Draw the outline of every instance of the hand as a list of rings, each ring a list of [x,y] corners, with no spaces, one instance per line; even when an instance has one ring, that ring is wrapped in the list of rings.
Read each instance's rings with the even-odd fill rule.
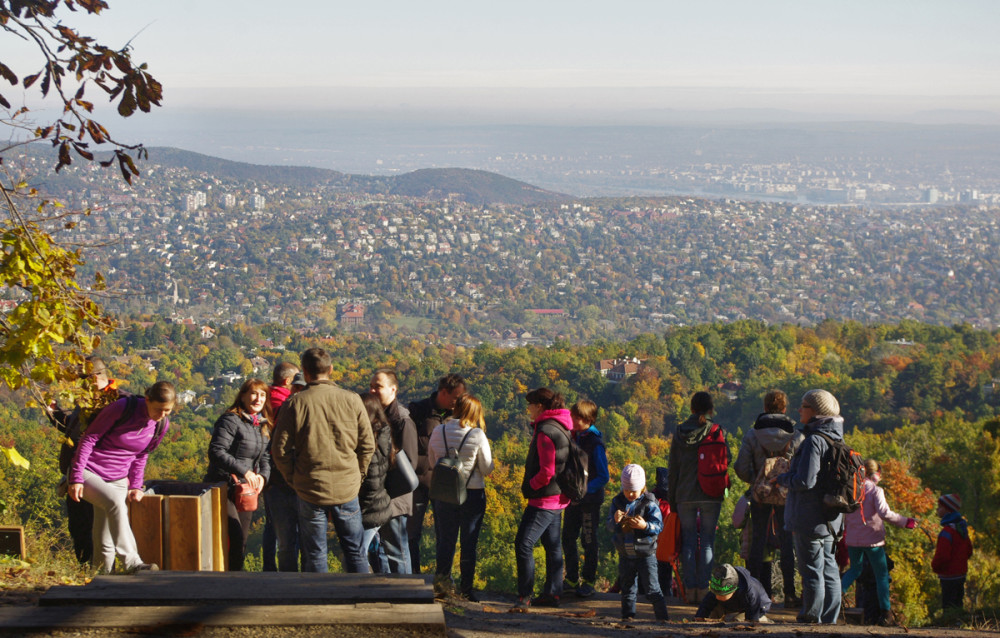
[[[264,484],[264,478],[259,474],[255,473],[251,470],[246,473],[244,478],[246,479],[248,483],[255,491],[259,493],[262,489]]]
[[[82,498],[83,492],[83,483],[74,483],[69,485],[67,494],[69,498],[76,502],[80,502]]]
[[[616,524],[620,524],[625,517],[625,513],[620,510],[616,510],[613,515],[613,519]]]
[[[913,518],[908,518],[905,527],[908,529],[913,529],[915,528],[917,523],[915,519]]]
[[[142,500],[143,496],[143,491],[140,489],[129,489],[127,495],[127,502],[138,502]]]
[[[629,518],[628,524],[630,528],[635,529],[645,529],[649,526],[642,516],[635,516]]]

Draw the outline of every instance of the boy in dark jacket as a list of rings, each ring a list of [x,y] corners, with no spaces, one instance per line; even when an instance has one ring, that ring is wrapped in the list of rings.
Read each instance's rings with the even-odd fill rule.
[[[964,591],[969,559],[972,553],[972,545],[968,531],[968,524],[961,514],[961,496],[957,494],[948,494],[940,497],[937,512],[940,517],[943,528],[939,534],[931,568],[939,576],[942,592],[942,605],[944,609],[964,607]]]
[[[619,554],[619,578],[621,589],[622,618],[626,620],[635,617],[638,582],[642,582],[647,593],[647,599],[652,602],[657,620],[669,620],[669,614],[664,597],[659,585],[656,555],[657,536],[662,530],[663,523],[657,499],[645,489],[645,474],[641,465],[629,464],[623,469],[621,479],[622,491],[613,498],[607,524],[613,535],[614,542]]]
[[[577,597],[591,597],[595,592],[593,585],[596,579],[598,563],[598,528],[605,487],[609,479],[608,463],[601,433],[593,426],[597,413],[597,405],[590,401],[582,400],[573,405],[570,411],[574,427],[572,435],[577,444],[588,454],[588,476],[587,493],[580,502],[569,504],[564,513],[562,544],[565,562],[565,575],[563,585],[564,594],[575,590]],[[579,537],[583,547],[583,566],[581,574],[577,543]]]
[[[724,618],[728,614],[743,613],[747,622],[771,622],[765,615],[771,606],[771,602],[760,582],[749,574],[747,570],[741,567],[735,567],[730,564],[721,564],[714,568],[709,583],[709,592],[703,600],[696,614],[695,621],[702,621],[714,616]]]

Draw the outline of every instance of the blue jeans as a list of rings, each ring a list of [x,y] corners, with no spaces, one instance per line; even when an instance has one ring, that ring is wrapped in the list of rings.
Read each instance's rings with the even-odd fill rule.
[[[267,516],[272,523],[277,543],[276,558],[278,571],[285,572],[295,572],[299,570],[299,532],[298,497],[294,490],[285,484],[273,484],[267,488],[265,496]]]
[[[667,620],[669,616],[664,596],[660,588],[658,574],[658,568],[655,555],[629,557],[619,553],[619,561],[618,572],[621,591],[621,609],[623,618],[635,617],[636,611],[636,604],[637,592],[640,582],[647,598],[653,605],[655,616],[658,620]]]
[[[485,489],[468,489],[465,504],[455,505],[436,500],[433,502],[436,533],[436,574],[450,579],[456,543],[460,541],[461,546],[460,563],[460,592],[467,593],[472,591],[477,558],[477,546],[486,508]]]
[[[300,541],[304,556],[304,571],[324,573],[328,572],[327,525],[328,516],[332,519],[344,557],[344,569],[349,573],[365,573],[369,571],[365,547],[362,541],[364,532],[360,507],[357,497],[350,501],[337,505],[321,506],[310,503],[300,498],[298,504]]]
[[[602,502],[571,505],[565,509],[562,538],[562,544],[565,561],[565,580],[575,582],[582,576],[582,580],[592,584],[596,581],[598,562],[598,529]],[[581,574],[577,542],[579,537],[583,548],[583,565]]]
[[[540,540],[545,550],[546,560],[546,576],[543,593],[558,597],[562,594],[563,561],[560,534],[562,510],[547,510],[528,505],[522,517],[515,540],[515,550],[517,570],[518,596],[522,598],[531,596],[534,588],[535,565],[533,551],[534,545]]]
[[[800,620],[805,622],[835,624],[838,618],[841,604],[841,582],[839,569],[835,557],[834,540],[833,536],[812,537],[794,533],[795,551],[802,580],[802,610],[800,614]]]
[[[871,564],[876,583],[876,588],[880,610],[885,611],[890,610],[890,589],[888,568],[884,545],[875,547],[848,547],[850,562],[850,568],[841,577],[841,583],[842,595],[854,582],[861,573],[863,568],[863,560],[865,556]]]
[[[388,564],[388,573],[401,574],[412,574],[407,528],[408,515],[401,515],[391,519],[379,529],[380,545],[379,552],[382,564]]]
[[[680,557],[683,582],[686,589],[707,589],[711,572],[714,566],[714,542],[717,525],[721,510],[721,502],[684,502],[676,504],[681,528],[681,550]],[[700,514],[700,525],[698,519]]]

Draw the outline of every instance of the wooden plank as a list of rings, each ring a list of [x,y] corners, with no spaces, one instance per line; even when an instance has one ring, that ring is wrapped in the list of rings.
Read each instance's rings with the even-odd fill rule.
[[[312,606],[287,605],[243,606],[236,608],[222,608],[204,605],[190,606],[146,606],[139,610],[124,613],[122,607],[14,607],[0,608],[0,627],[5,631],[20,629],[125,628],[158,628],[194,626],[224,627],[253,626],[379,626],[404,628],[413,631],[426,630],[427,635],[444,636],[446,632],[443,610],[439,604],[377,604],[345,605],[324,604]]]
[[[212,570],[221,572],[226,570],[224,546],[223,543],[223,523],[225,516],[225,503],[222,491],[218,486],[211,489],[212,515]]]
[[[188,496],[172,495],[167,498],[164,510],[165,522],[165,562],[168,570],[198,571],[200,567],[201,549],[201,510],[199,496]]]
[[[271,603],[281,605],[348,604],[370,602],[383,602],[395,604],[413,604],[432,603],[434,599],[429,577],[359,574],[248,573],[186,572],[147,572],[131,576],[98,576],[85,586],[54,586],[40,598],[39,606],[74,605],[127,606],[209,604],[221,606],[244,606]]]
[[[200,531],[200,543],[199,570],[206,571],[213,571],[213,536],[214,514],[211,489],[199,496],[200,518],[199,533]]]
[[[163,497],[155,494],[144,494],[142,501],[129,503],[129,520],[136,542],[140,557],[147,563],[156,563],[160,568],[165,568],[163,553]]]

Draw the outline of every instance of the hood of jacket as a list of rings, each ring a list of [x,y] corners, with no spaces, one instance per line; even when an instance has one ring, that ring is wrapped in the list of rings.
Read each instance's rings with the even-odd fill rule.
[[[563,408],[559,409],[549,410],[544,411],[534,420],[533,425],[536,430],[538,425],[545,420],[555,420],[568,430],[573,431],[573,424],[571,414],[568,409]]]
[[[677,426],[677,436],[685,443],[689,445],[698,445],[707,435],[714,423],[710,418],[706,418],[706,423],[700,424],[698,415],[691,415],[689,418]]]
[[[753,426],[754,429],[761,430],[776,428],[784,431],[790,434],[794,432],[795,422],[784,414],[770,413],[762,413],[757,418]]]
[[[959,512],[951,512],[941,519],[942,526],[953,526],[963,538],[968,538],[968,523]]]
[[[794,451],[794,443],[789,447],[789,442],[794,440],[797,435],[794,431],[787,431],[781,428],[775,427],[759,429],[753,430],[754,436],[757,442],[768,456],[776,455],[784,450],[787,446],[790,452]]]
[[[842,416],[824,416],[816,417],[804,426],[803,433],[808,434],[820,433],[828,436],[835,440],[843,440],[843,426],[844,422]]]

